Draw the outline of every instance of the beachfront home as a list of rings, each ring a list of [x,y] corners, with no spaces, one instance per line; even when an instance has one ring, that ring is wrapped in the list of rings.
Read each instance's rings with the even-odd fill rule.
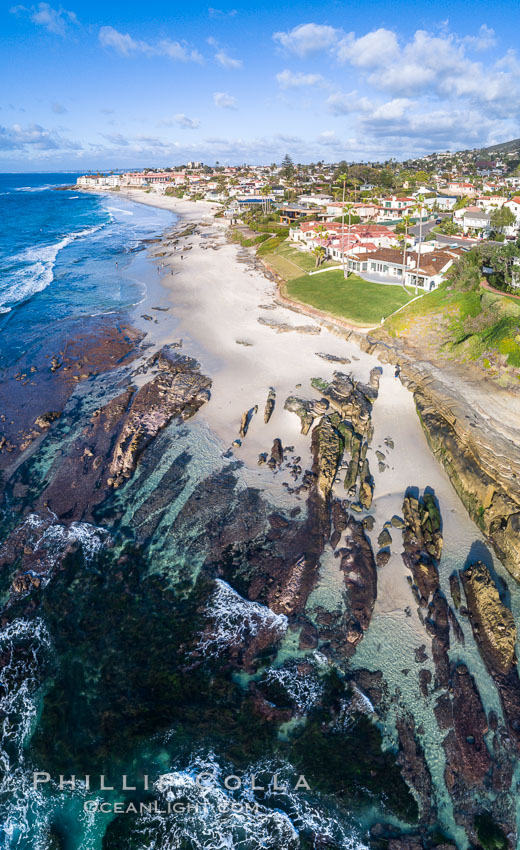
[[[289,236],[292,241],[302,243],[310,250],[319,245],[326,248],[326,253],[334,259],[341,258],[343,248],[358,246],[365,246],[366,251],[381,247],[393,247],[397,245],[398,241],[394,232],[384,225],[372,224],[356,224],[349,227],[346,223],[343,229],[341,222],[325,222],[313,221],[290,227]]]
[[[305,206],[297,204],[283,204],[278,211],[280,215],[280,222],[284,224],[290,224],[310,214],[311,210]]]
[[[403,255],[400,250],[381,249],[367,254],[352,264],[352,270],[360,273],[362,277],[366,274],[371,279],[377,281],[378,277],[389,282],[391,278],[396,278],[396,283],[403,283],[403,273],[405,285],[416,286],[428,290],[436,288],[442,280],[445,274],[454,262],[454,258],[444,251],[430,252],[420,258],[416,252],[409,252],[406,257],[406,263],[403,267]]]
[[[77,186],[85,188],[114,188],[120,186],[122,181],[121,179],[121,175],[117,174],[101,174],[99,173],[95,175],[84,175],[77,178]]]

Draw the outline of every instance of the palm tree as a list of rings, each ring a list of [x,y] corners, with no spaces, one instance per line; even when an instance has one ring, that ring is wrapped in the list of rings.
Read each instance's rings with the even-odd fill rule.
[[[419,213],[419,238],[418,253],[416,273],[415,294],[417,294],[418,286],[418,280],[421,257],[422,237],[422,217],[424,206],[424,196],[420,195],[417,198],[417,202],[416,209]]]
[[[348,214],[348,229],[347,252],[347,272],[346,276],[347,278],[349,273],[348,258],[350,250],[351,225],[351,215],[353,204],[348,202],[343,209],[343,217],[346,211]],[[343,270],[345,275],[345,269],[343,265]],[[344,224],[343,227],[344,230]]]
[[[265,216],[268,212],[270,207],[270,200],[267,196],[271,193],[271,186],[267,184],[261,188],[261,193],[264,197],[262,204],[262,210]]]
[[[316,259],[316,268],[324,261],[325,255],[325,249],[321,246],[317,246],[311,250]]]
[[[402,221],[404,225],[405,229],[404,237],[403,242],[403,271],[402,284],[406,292],[405,282],[406,276],[406,263],[407,245],[407,241],[408,229],[412,220],[410,214],[404,214],[402,217]]]
[[[338,180],[342,183],[342,262],[343,274],[345,278],[345,265],[344,242],[344,229],[345,205],[345,195],[346,183],[348,179],[348,174],[344,173],[338,176]],[[349,219],[350,221],[350,214]]]

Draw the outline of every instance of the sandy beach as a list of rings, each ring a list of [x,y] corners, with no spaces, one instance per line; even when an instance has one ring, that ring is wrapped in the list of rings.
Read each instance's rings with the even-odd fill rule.
[[[315,320],[277,304],[275,284],[255,266],[253,252],[226,241],[226,220],[213,218],[217,206],[202,202],[188,202],[136,190],[125,193],[132,200],[169,209],[180,217],[173,231],[180,234],[189,224],[199,224],[195,233],[177,240],[171,231],[148,252],[161,270],[159,280],[167,292],[171,310],[160,314],[157,325],[150,329],[153,340],[161,344],[182,338],[184,352],[196,357],[213,381],[211,399],[198,416],[218,438],[224,452],[232,447],[233,457],[244,462],[248,480],[281,499],[283,483],[294,484],[287,470],[273,471],[257,464],[259,454],[270,450],[273,440],[279,437],[285,447],[294,447],[291,457],[300,456],[303,469],[310,465],[310,438],[301,434],[299,417],[283,408],[289,394],[313,399],[320,395],[309,383],[314,376],[330,380],[336,368],[366,383],[372,368],[381,365],[376,358],[361,351],[358,345],[330,332]],[[403,496],[408,487],[431,487],[440,501],[444,524],[445,556],[441,564],[442,583],[448,592],[448,578],[454,563],[462,561],[474,541],[482,537],[457,497],[443,469],[432,455],[417,417],[412,394],[395,378],[393,366],[384,365],[373,414],[374,436],[368,455],[375,485],[372,513],[376,522],[370,535],[375,552],[379,533],[394,514],[401,516]],[[428,637],[414,607],[401,554],[401,534],[394,535],[391,560],[379,573],[379,588],[375,611],[391,617],[409,632],[408,651]],[[238,437],[242,413],[259,405],[241,446],[231,446]],[[269,423],[264,425],[263,410],[270,386],[276,390],[276,407]],[[318,352],[349,359],[352,363],[340,366],[317,357]],[[375,450],[384,451],[386,468],[379,473]],[[335,496],[345,497],[342,479],[335,484]],[[324,561],[323,570],[338,568],[329,559]],[[383,440],[391,436],[395,447],[389,450]],[[294,329],[283,332],[278,329],[282,324]],[[308,332],[294,330],[303,326]]]

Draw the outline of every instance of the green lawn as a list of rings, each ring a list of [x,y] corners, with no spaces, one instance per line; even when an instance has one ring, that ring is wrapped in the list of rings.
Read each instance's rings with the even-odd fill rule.
[[[365,281],[352,274],[346,281],[341,270],[333,270],[329,272],[314,276],[303,276],[287,281],[286,290],[289,297],[359,325],[377,325],[383,317],[387,316],[408,302],[414,296],[404,291],[402,286],[385,285]]]
[[[286,280],[288,280],[299,277],[301,273],[315,270],[316,266],[314,255],[309,252],[300,251],[290,245],[285,241],[271,252],[268,249],[270,243],[266,243],[265,250],[262,250],[261,254],[273,269]],[[335,267],[339,264],[326,261],[320,268]]]

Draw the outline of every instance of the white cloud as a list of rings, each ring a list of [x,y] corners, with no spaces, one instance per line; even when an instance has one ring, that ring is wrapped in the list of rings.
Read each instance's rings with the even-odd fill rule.
[[[233,17],[237,15],[237,11],[238,10],[234,9],[227,11],[222,10],[210,7],[209,6],[208,12],[209,16],[215,18],[229,17]]]
[[[390,121],[398,119],[402,119],[404,114],[409,108],[412,103],[412,101],[406,98],[396,98],[382,104],[375,108],[372,114],[372,119],[375,120]]]
[[[273,34],[273,39],[281,44],[285,49],[302,57],[309,55],[309,54],[330,48],[336,44],[341,31],[327,25],[321,25],[313,23],[309,23],[296,26],[288,32],[277,32]]]
[[[163,39],[158,42],[153,43],[135,39],[127,33],[122,33],[110,26],[102,26],[99,32],[99,42],[104,47],[113,49],[120,54],[126,56],[138,53],[142,53],[151,56],[155,55],[166,56],[174,60],[186,62],[192,61],[202,62],[202,55],[196,50],[191,49],[177,41],[173,41],[169,39]]]
[[[225,50],[221,49],[215,55],[215,60],[224,67],[230,69],[238,69],[242,67],[242,60],[232,58],[227,54]]]
[[[104,138],[112,144],[118,146],[128,146],[129,142],[128,139],[121,134],[114,133],[112,134],[102,134]]]
[[[197,129],[200,125],[200,120],[190,118],[181,112],[180,114],[175,115],[174,120],[175,124],[185,129]]]
[[[24,152],[65,150],[69,151],[82,149],[80,144],[61,136],[53,130],[49,130],[37,124],[32,124],[24,128],[18,123],[9,128],[0,126],[0,150]]]
[[[75,13],[65,9],[55,9],[46,2],[42,2],[37,5],[26,7],[22,5],[18,5],[11,8],[10,12],[17,15],[23,14],[27,14],[32,22],[43,27],[49,32],[63,36],[65,36],[70,25],[78,25],[79,22]]]
[[[381,28],[356,39],[352,33],[340,41],[338,48],[338,60],[343,61],[348,61],[352,64],[362,68],[379,67],[385,67],[389,62],[393,62],[399,55],[399,49],[397,37],[394,32],[386,29]]]
[[[428,98],[457,103],[461,99],[467,100],[472,106],[485,106],[499,117],[511,116],[511,104],[520,98],[520,66],[513,51],[501,59],[485,66],[468,55],[468,51],[488,48],[492,43],[494,32],[484,25],[481,29],[478,37],[461,37],[445,32],[435,35],[423,30],[417,30],[409,42],[401,43],[392,30],[379,29],[356,38],[353,33],[340,40],[337,49],[338,59],[360,69],[367,83],[376,90],[388,92],[396,98],[423,95]]]
[[[306,74],[301,72],[295,73],[287,69],[286,69],[276,75],[277,81],[281,89],[287,89],[305,87],[309,87],[323,85],[325,82],[324,78],[319,74]]]
[[[330,95],[326,102],[327,107],[332,114],[339,115],[347,115],[360,112],[365,112],[370,111],[373,107],[372,103],[367,97],[359,96],[357,91],[353,91],[349,93],[336,92]]]
[[[469,47],[479,51],[488,49],[496,45],[496,38],[495,31],[485,24],[482,24],[477,36],[468,36],[464,37],[463,42],[469,46]]]
[[[227,93],[221,92],[217,92],[213,94],[213,99],[214,103],[218,108],[235,109],[237,105],[237,99]]]

